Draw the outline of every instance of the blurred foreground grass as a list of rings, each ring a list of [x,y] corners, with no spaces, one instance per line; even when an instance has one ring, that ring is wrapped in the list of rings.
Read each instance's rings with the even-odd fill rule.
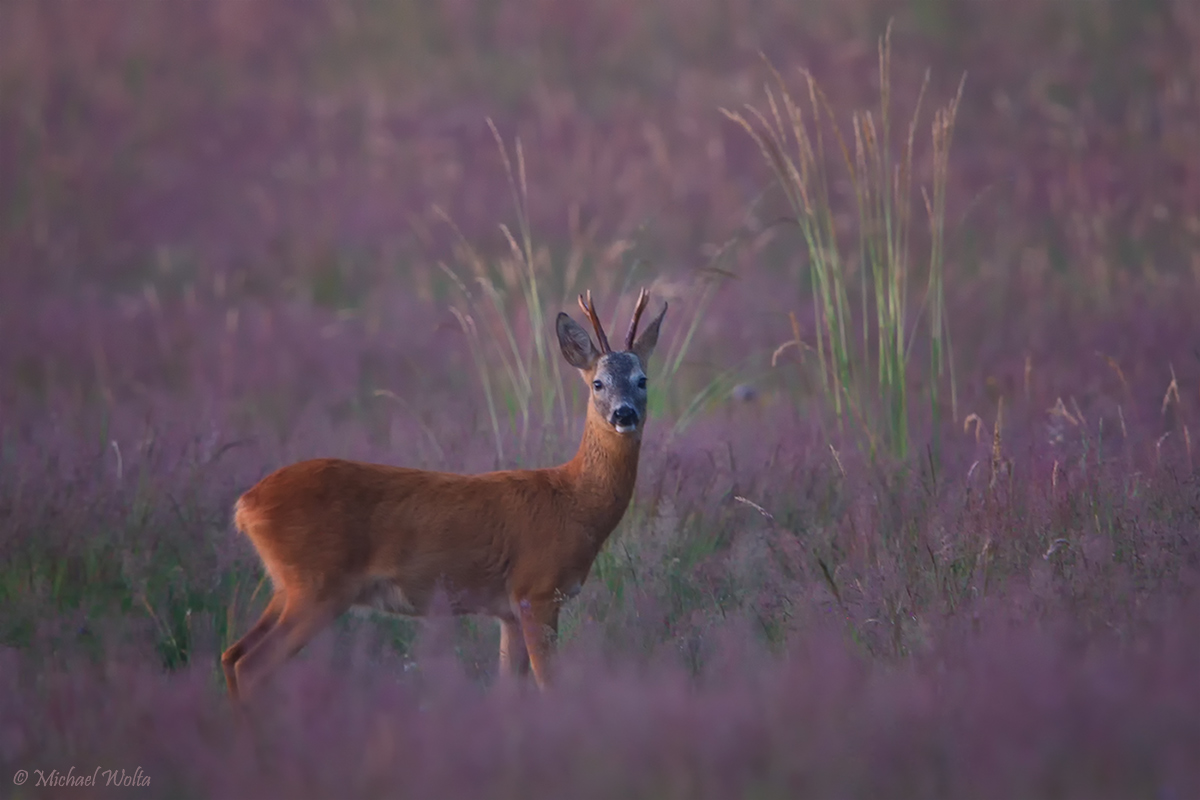
[[[0,6],[0,669],[0,762],[148,758],[164,796],[380,794],[382,785],[435,794],[563,795],[563,787],[648,796],[1011,796],[1189,796],[1197,773],[1178,753],[1200,740],[1194,677],[1198,499],[1192,443],[1200,366],[1195,354],[1197,16],[1188,2],[759,3],[724,0],[583,6],[517,0],[436,4],[11,0]],[[490,688],[498,635],[486,621],[344,620],[285,676],[258,738],[229,737],[215,658],[264,602],[261,569],[228,520],[233,499],[268,470],[304,456],[334,455],[463,472],[564,460],[576,446],[584,389],[559,367],[546,320],[590,287],[606,320],[624,317],[639,285],[670,304],[636,499],[564,622],[566,688],[542,702]],[[750,139],[717,110],[764,103],[762,53],[790,81],[804,65],[821,81],[836,118],[877,99],[875,39],[896,16],[893,93],[898,109],[912,103],[928,65],[931,96],[947,99],[968,72],[946,184],[945,306],[955,342],[960,418],[913,411],[906,459],[875,455],[835,427],[812,346],[818,326],[801,238],[776,221],[788,208]],[[828,226],[853,244],[853,185],[831,182]],[[901,389],[924,393],[936,354],[913,350]],[[935,165],[915,157],[914,183],[928,186]],[[845,279],[852,288],[866,273],[851,254]]]

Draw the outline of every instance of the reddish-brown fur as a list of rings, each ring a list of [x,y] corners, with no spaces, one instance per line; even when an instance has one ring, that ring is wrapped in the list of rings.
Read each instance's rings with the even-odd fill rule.
[[[222,656],[229,691],[236,701],[351,606],[366,605],[416,615],[427,614],[436,593],[443,591],[454,613],[483,613],[501,620],[501,671],[522,674],[531,666],[538,685],[544,687],[561,603],[580,589],[597,554],[624,514],[636,481],[641,428],[633,435],[617,433],[590,404],[578,453],[565,464],[551,468],[462,475],[334,459],[316,459],[293,464],[268,475],[238,499],[234,523],[254,543],[275,590],[259,622]],[[640,354],[645,361],[654,341]]]

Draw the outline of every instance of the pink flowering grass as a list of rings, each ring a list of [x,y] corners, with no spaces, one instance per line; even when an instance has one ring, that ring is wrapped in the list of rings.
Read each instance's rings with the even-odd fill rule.
[[[676,434],[668,417],[650,423],[638,492],[624,522],[564,619],[562,681],[546,696],[493,684],[497,632],[485,621],[415,623],[349,618],[318,639],[256,702],[253,729],[239,730],[224,695],[215,657],[253,618],[264,592],[254,554],[228,523],[232,499],[261,474],[293,458],[329,454],[465,470],[490,468],[495,458],[470,380],[421,342],[438,331],[437,314],[413,308],[408,319],[430,321],[366,334],[356,323],[247,305],[240,314],[238,347],[158,348],[150,331],[105,355],[112,403],[63,379],[34,403],[24,390],[10,399],[4,429],[4,757],[14,770],[92,764],[144,769],[162,796],[587,795],[680,796],[1188,796],[1195,788],[1196,703],[1196,487],[1181,434],[1193,399],[1171,400],[1166,421],[1158,392],[1135,390],[1115,422],[1106,405],[1124,398],[1106,363],[1046,352],[1026,398],[1017,392],[1001,430],[1002,465],[992,481],[992,432],[956,431],[936,464],[872,465],[852,444],[830,439],[818,418],[779,401],[724,402]],[[89,359],[69,325],[37,327],[43,310],[33,301],[4,315],[49,364]],[[1131,360],[1140,349],[1186,364],[1169,339],[1177,323],[1166,313],[1151,324],[1119,326]],[[382,365],[372,379],[396,389],[412,406],[343,410],[372,396],[345,351]],[[138,368],[151,374],[164,351],[194,385],[237,387],[195,396],[191,388],[138,388]],[[202,306],[162,317],[163,334],[221,326]],[[1046,412],[1078,386],[1077,426]],[[81,302],[68,316],[82,327],[92,314],[123,318]],[[560,458],[570,454],[572,438],[552,429],[546,435]],[[985,407],[987,383],[964,395],[969,407]],[[406,361],[420,357],[428,368],[407,379]],[[1105,324],[1080,337],[1104,345]]]
[[[0,795],[18,797],[1145,797],[1172,800],[1200,796],[1200,514],[1196,271],[1198,18],[1189,3],[697,2],[550,4],[521,0],[421,4],[12,0],[0,10]],[[234,499],[267,472],[302,457],[338,456],[467,473],[568,459],[580,433],[585,388],[536,344],[554,315],[590,287],[606,321],[626,314],[640,285],[672,305],[654,364],[649,424],[633,503],[562,622],[560,679],[547,693],[495,681],[498,632],[489,620],[343,618],[276,676],[239,727],[225,695],[217,658],[253,621],[268,592],[256,556],[229,520]],[[930,98],[943,103],[968,73],[947,172],[946,314],[953,336],[958,412],[928,404],[929,348],[913,347],[907,367],[909,457],[893,459],[851,415],[839,425],[816,370],[814,314],[804,251],[754,143],[718,110],[765,104],[766,57],[800,93],[797,67],[812,69],[839,120],[877,101],[876,39],[894,16],[892,99],[905,122],[928,66]],[[36,774],[100,769],[143,770],[150,787],[38,786]],[[852,186],[830,184],[836,234],[854,243]],[[915,184],[930,180],[929,154],[916,151]],[[924,324],[918,291],[907,316]]]

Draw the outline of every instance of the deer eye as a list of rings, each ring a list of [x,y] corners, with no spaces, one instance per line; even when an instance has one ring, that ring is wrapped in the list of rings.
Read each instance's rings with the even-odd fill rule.
[[[637,385],[639,389],[645,389],[647,385],[647,380],[645,376],[639,378]]]
[[[593,381],[592,385],[594,389],[598,391],[603,389],[604,383],[598,379]]]

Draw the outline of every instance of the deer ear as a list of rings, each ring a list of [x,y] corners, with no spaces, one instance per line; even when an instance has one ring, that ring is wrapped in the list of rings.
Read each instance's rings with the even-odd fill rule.
[[[643,331],[638,337],[631,351],[638,357],[644,369],[647,365],[650,357],[654,351],[658,341],[661,324],[667,310],[667,303],[664,302],[662,310]]]
[[[600,354],[587,331],[564,312],[559,312],[556,321],[556,329],[561,351],[566,361],[574,367],[584,371],[592,369],[599,358]]]

